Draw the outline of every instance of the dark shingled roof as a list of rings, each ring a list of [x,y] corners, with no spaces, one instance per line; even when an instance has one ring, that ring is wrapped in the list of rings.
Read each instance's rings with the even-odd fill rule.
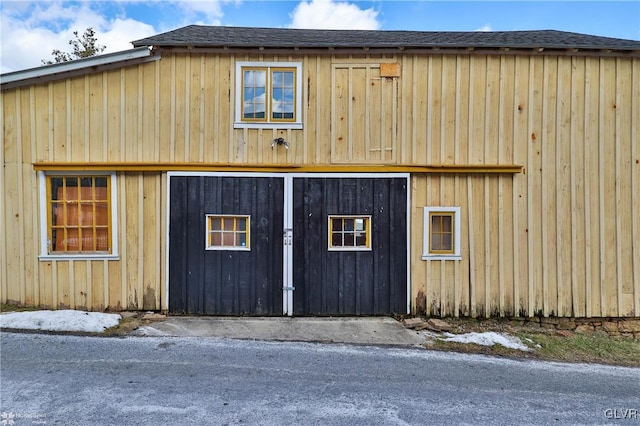
[[[511,48],[532,49],[539,48],[552,49],[625,50],[640,51],[640,41],[619,39],[552,30],[521,31],[461,32],[385,31],[292,29],[209,26],[192,25],[132,42],[134,46],[178,47],[283,48],[433,48]]]

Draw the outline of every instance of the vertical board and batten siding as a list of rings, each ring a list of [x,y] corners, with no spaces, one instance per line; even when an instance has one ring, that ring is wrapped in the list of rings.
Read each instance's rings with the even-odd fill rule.
[[[39,203],[34,162],[198,163],[322,165],[351,163],[386,165],[463,164],[516,164],[524,166],[523,174],[414,174],[411,181],[411,309],[442,316],[543,315],[591,317],[640,315],[640,216],[640,165],[640,59],[590,56],[445,54],[366,55],[358,56],[191,54],[164,52],[160,61],[3,91],[1,100],[3,137],[0,218],[3,224],[0,269],[2,300],[54,308],[119,309],[164,309],[166,257],[166,174],[149,172],[117,172],[119,260],[39,261]],[[235,61],[302,61],[304,130],[234,129],[235,93]],[[423,206],[462,206],[462,261],[422,261]],[[400,63],[400,77],[379,77],[382,62]],[[270,147],[274,137],[285,137],[291,148]]]

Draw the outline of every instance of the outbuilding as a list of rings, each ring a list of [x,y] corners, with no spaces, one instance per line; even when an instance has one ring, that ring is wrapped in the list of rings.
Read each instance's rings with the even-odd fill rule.
[[[316,30],[189,26],[137,41],[126,51],[1,75],[2,140],[0,182],[0,289],[2,302],[58,309],[167,311],[172,314],[233,315],[365,315],[623,317],[640,317],[640,42],[556,31],[452,32]]]

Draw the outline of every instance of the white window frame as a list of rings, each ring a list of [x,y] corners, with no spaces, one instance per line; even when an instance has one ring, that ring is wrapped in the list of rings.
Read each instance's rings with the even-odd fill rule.
[[[38,176],[39,184],[40,222],[40,251],[39,260],[43,261],[58,260],[119,260],[119,255],[117,234],[118,236],[118,228],[117,181],[115,172],[87,171],[40,171]],[[110,177],[110,209],[111,221],[111,253],[64,253],[56,254],[49,251],[50,243],[48,240],[48,221],[47,176],[84,176],[82,175],[97,176],[106,176]]]
[[[250,231],[251,223],[251,215],[233,214],[205,214],[205,250],[212,251],[251,251],[251,246],[250,239],[251,235]],[[245,233],[247,238],[245,246],[223,246],[209,245],[209,235],[212,230],[209,227],[209,221],[211,217],[232,218],[236,219],[239,218],[246,218],[246,229]]]
[[[424,224],[423,247],[422,260],[461,260],[461,208],[456,206],[447,207],[443,206],[424,206]],[[453,240],[454,248],[453,253],[432,253],[430,250],[430,228],[431,224],[430,217],[430,213],[448,213],[453,214],[454,218],[453,231]]]
[[[234,128],[277,129],[303,129],[302,116],[302,62],[272,62],[238,61],[236,64],[235,81],[236,79],[235,108],[235,115]],[[265,111],[266,116],[264,121],[254,122],[242,121],[242,104],[243,100],[242,75],[243,68],[255,68],[267,68],[269,76],[272,69],[283,68],[295,68],[296,72],[295,121],[290,122],[278,121],[270,121],[270,111]],[[270,87],[267,87],[267,93],[270,93]]]

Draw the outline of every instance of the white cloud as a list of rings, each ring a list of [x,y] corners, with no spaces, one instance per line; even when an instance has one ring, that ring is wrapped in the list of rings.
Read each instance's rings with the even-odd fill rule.
[[[210,25],[220,25],[223,16],[222,3],[228,3],[229,0],[214,1],[192,0],[177,0],[171,4],[180,10],[182,21],[185,25],[191,24]]]
[[[124,19],[116,18],[104,27],[102,31],[98,33],[98,39],[99,43],[107,47],[104,53],[108,53],[132,48],[131,42],[138,39],[154,35],[158,32],[150,25],[142,22],[130,19]]]
[[[70,51],[69,40],[74,38],[73,31],[78,31],[80,37],[86,28],[93,27],[99,44],[107,47],[104,53],[126,50],[132,48],[131,41],[158,33],[152,26],[139,21],[115,16],[107,17],[104,10],[99,9],[100,4],[87,2],[75,3],[53,1],[51,2],[10,2],[2,4],[1,18],[0,72],[3,73],[40,66],[43,59],[52,59],[51,52],[55,49]]]
[[[380,22],[377,20],[379,12],[372,8],[364,10],[352,3],[329,0],[316,0],[306,1],[301,2],[293,11],[290,15],[291,19],[290,28],[329,29],[347,29],[376,30],[380,28]]]
[[[485,25],[475,30],[475,31],[482,32],[489,32],[493,31],[491,24],[485,24]]]

